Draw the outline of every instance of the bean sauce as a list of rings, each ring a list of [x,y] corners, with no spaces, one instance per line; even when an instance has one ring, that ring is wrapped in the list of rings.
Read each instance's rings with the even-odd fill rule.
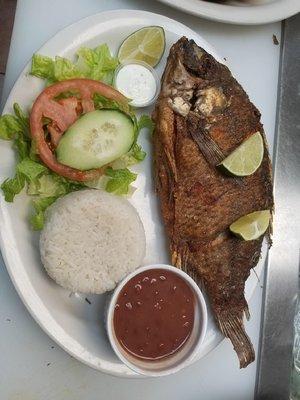
[[[187,341],[191,334],[194,325],[195,303],[194,293],[189,285],[176,273],[158,268],[142,272],[134,277],[126,283],[119,295],[116,302],[113,321],[115,334],[118,341],[125,351],[138,358],[152,360],[157,360],[171,355],[178,351]]]

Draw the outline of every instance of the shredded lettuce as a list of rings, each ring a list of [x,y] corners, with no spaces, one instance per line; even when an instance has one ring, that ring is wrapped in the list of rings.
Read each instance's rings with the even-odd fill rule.
[[[51,171],[42,163],[38,157],[35,146],[35,142],[30,140],[29,135],[29,124],[28,117],[16,103],[14,106],[14,115],[5,115],[0,118],[0,138],[8,140],[13,140],[18,156],[18,162],[16,166],[16,173],[14,177],[10,179],[6,179],[1,186],[6,201],[12,202],[15,196],[20,193],[27,185],[27,194],[33,197],[33,203],[34,213],[30,218],[31,226],[35,229],[41,229],[44,221],[44,213],[47,207],[59,197],[73,191],[79,190],[86,187],[102,188],[117,195],[125,195],[129,193],[131,183],[135,181],[137,175],[131,172],[127,167],[142,161],[146,155],[137,141],[140,130],[147,126],[147,116],[142,116],[138,121],[130,109],[125,106],[114,101],[111,101],[99,95],[95,95],[95,106],[100,109],[102,108],[117,109],[127,114],[132,120],[135,132],[135,140],[133,145],[129,152],[113,163],[113,167],[106,168],[105,175],[101,177],[96,181],[83,183],[73,182],[56,174]]]
[[[6,201],[9,202],[13,202],[15,195],[19,194],[21,192],[25,185],[25,177],[21,174],[18,171],[15,175],[15,177],[11,179],[7,179],[2,183],[1,188],[3,192]]]
[[[39,176],[47,171],[47,167],[46,167],[40,163],[30,160],[30,158],[24,158],[22,161],[17,164],[17,170],[20,174],[24,176],[28,182],[32,182],[36,180]]]
[[[1,186],[6,201],[12,202],[15,196],[25,188],[32,199],[33,212],[30,218],[31,227],[36,230],[42,229],[44,222],[44,214],[47,208],[58,198],[70,192],[82,189],[86,187],[100,188],[117,195],[127,195],[132,192],[131,183],[135,181],[137,175],[126,168],[144,160],[146,154],[137,141],[140,131],[145,128],[153,131],[153,124],[149,116],[143,115],[137,120],[128,102],[121,103],[108,99],[96,93],[93,98],[96,109],[111,109],[120,111],[127,115],[133,123],[135,139],[130,151],[121,157],[106,168],[104,175],[94,181],[82,183],[72,181],[56,174],[43,164],[39,158],[35,142],[30,137],[29,120],[28,113],[24,112],[18,104],[14,104],[13,113],[0,116],[0,139],[11,140],[17,154],[17,162],[15,176],[4,181]],[[77,58],[74,62],[63,57],[52,58],[38,54],[33,54],[30,74],[45,80],[47,85],[58,81],[75,78],[88,78],[105,82],[111,84],[114,71],[118,64],[118,59],[112,56],[107,45],[103,44],[93,49],[82,47],[77,51]],[[60,97],[67,97],[75,93],[63,93]],[[51,121],[45,118],[44,124],[47,125]]]
[[[23,132],[23,129],[18,120],[15,116],[7,114],[3,115],[0,119],[0,138],[6,140],[11,140],[15,134],[19,132]]]
[[[114,169],[111,167],[107,167],[105,171],[105,175],[110,177],[111,178],[107,183],[105,188],[107,192],[112,193],[119,195],[123,195],[128,194],[130,184],[136,180],[137,176],[138,175],[133,173],[128,169]]]
[[[152,134],[154,129],[154,123],[151,118],[147,115],[142,115],[139,119],[138,124],[137,122],[138,128],[139,132],[140,131],[145,128],[147,128],[148,129],[150,134]]]
[[[69,79],[78,78],[84,77],[84,74],[69,60],[65,58],[60,57],[56,56],[54,62],[54,81],[60,81]]]
[[[29,124],[28,119],[18,105],[14,103],[14,111],[15,115],[9,115],[7,114],[0,117],[0,138],[7,140],[14,140],[14,146],[17,150],[18,156],[21,161],[26,158],[28,152],[29,146],[29,138],[28,134],[29,130]],[[6,201],[13,202],[15,195],[20,193],[24,187],[26,182],[26,177],[17,167],[15,176],[11,179],[7,179],[2,183],[1,187]]]
[[[46,80],[48,84],[68,79],[85,77],[84,76],[83,72],[78,69],[74,63],[67,59],[62,57],[56,56],[54,60],[49,57],[38,54],[34,54],[32,58],[31,69],[30,74],[35,76]]]
[[[0,185],[6,201],[13,202],[15,196],[18,194],[27,186],[27,194],[34,196],[33,205],[35,212],[30,219],[33,229],[41,229],[44,219],[44,211],[55,199],[70,192],[81,189],[85,186],[80,183],[70,181],[54,173],[41,163],[36,153],[35,144],[29,137],[29,121],[27,116],[21,109],[18,104],[14,104],[14,115],[5,115],[0,117],[0,139],[12,140],[18,156],[18,162],[16,166],[16,172],[14,177],[6,180]]]
[[[59,176],[52,174],[45,174],[33,181],[28,185],[27,192],[30,195],[38,195],[41,197],[49,197],[56,196],[56,197],[64,195],[68,192],[66,184],[62,180]]]
[[[21,160],[25,159],[30,151],[30,142],[29,138],[25,138],[23,134],[21,133],[17,134],[16,135],[14,141],[14,147],[16,148],[19,159]]]
[[[135,118],[135,117],[128,103],[127,102],[121,103],[114,100],[109,99],[97,93],[95,93],[93,97],[94,104],[96,109],[106,109],[117,110],[121,111],[126,114],[131,118]]]
[[[49,83],[75,78],[87,78],[104,81],[106,83],[110,84],[112,81],[114,71],[118,64],[118,59],[112,56],[108,47],[106,44],[103,44],[93,49],[85,47],[80,48],[77,53],[77,61],[73,62],[66,58],[57,56],[53,59],[49,57],[38,54],[33,55],[30,74],[46,80]]]
[[[30,182],[27,188],[27,194],[34,196],[33,203],[34,212],[30,219],[31,226],[34,230],[38,230],[43,228],[44,220],[44,214],[48,206],[49,206],[58,198],[66,194],[74,191],[79,190],[85,187],[83,184],[75,182],[70,181],[53,173],[48,171],[36,179]]]
[[[32,58],[30,74],[50,82],[54,82],[54,61],[49,57],[38,54],[34,54]]]
[[[113,168],[116,169],[129,167],[143,161],[146,156],[146,152],[142,150],[142,148],[139,144],[135,143],[129,151],[129,152],[122,156],[118,159],[112,163]]]
[[[135,143],[127,155],[135,160],[135,162],[139,162],[144,160],[146,156],[146,152],[143,150],[142,149],[141,145]]]
[[[107,44],[103,44],[93,49],[85,47],[80,48],[77,53],[78,57],[77,65],[83,72],[84,70],[85,77],[96,80],[100,80],[106,83],[112,83],[113,73],[118,64],[118,60],[112,56],[108,47]]]
[[[33,206],[35,213],[30,217],[30,221],[31,225],[34,230],[40,230],[43,228],[44,224],[44,220],[45,216],[44,216],[46,209],[59,197],[57,196],[53,197],[50,197],[34,199],[33,202]]]

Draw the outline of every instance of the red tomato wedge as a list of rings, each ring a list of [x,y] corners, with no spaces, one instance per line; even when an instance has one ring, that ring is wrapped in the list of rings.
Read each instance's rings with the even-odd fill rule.
[[[53,171],[62,176],[75,181],[85,181],[94,179],[103,174],[104,170],[102,166],[102,168],[84,171],[69,167],[58,162],[52,147],[56,147],[61,136],[80,116],[80,112],[85,113],[94,110],[93,94],[97,93],[108,99],[114,100],[123,103],[127,103],[127,99],[119,92],[112,87],[101,82],[88,79],[72,79],[56,83],[48,87],[38,96],[33,105],[30,115],[30,126],[31,136],[36,144],[39,156],[44,163]],[[46,140],[43,125],[43,116],[52,120],[48,125],[48,129],[51,139],[51,145]],[[76,97],[70,97],[65,99],[55,100],[59,95],[68,92],[76,92]]]

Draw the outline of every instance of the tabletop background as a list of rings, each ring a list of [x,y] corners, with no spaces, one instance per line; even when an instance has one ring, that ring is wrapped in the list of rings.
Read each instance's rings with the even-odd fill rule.
[[[71,357],[50,339],[33,320],[21,302],[9,278],[2,260],[0,262],[0,400],[52,400],[141,399],[145,400],[168,397],[173,400],[200,400],[252,400],[255,383],[256,363],[251,364],[246,370],[239,370],[236,357],[229,342],[225,340],[213,351],[197,363],[174,376],[155,379],[125,379],[112,377],[91,369]],[[275,119],[278,71],[280,47],[273,44],[273,33],[280,40],[281,23],[275,23],[270,25],[249,27],[228,25],[202,20],[172,9],[155,1],[138,0],[18,0],[15,22],[3,91],[3,104],[14,82],[25,65],[30,60],[32,53],[60,29],[86,16],[105,10],[121,8],[134,9],[142,9],[159,13],[184,23],[207,39],[228,61],[233,72],[260,110],[267,134],[272,148]],[[249,304],[252,319],[247,324],[247,330],[257,351],[260,322],[262,286],[262,277]],[[1,7],[1,21],[9,23],[3,16]],[[0,7],[7,1],[0,0]]]
[[[6,64],[9,48],[14,19],[15,10],[16,6],[16,0],[0,0],[0,32],[1,36],[0,47],[0,97],[1,99],[2,90],[5,76]]]

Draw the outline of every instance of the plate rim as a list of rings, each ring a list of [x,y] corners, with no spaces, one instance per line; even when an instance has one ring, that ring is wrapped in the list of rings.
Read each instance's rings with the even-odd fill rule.
[[[1,195],[0,208],[0,246],[5,265],[14,286],[20,298],[30,314],[46,334],[68,353],[78,360],[92,368],[111,375],[119,377],[134,378],[144,378],[131,370],[123,364],[118,364],[105,360],[101,360],[101,363],[92,362],[91,357],[84,347],[65,331],[55,320],[44,305],[42,300],[37,294],[34,288],[29,281],[25,283],[31,286],[38,304],[33,304],[33,298],[25,294],[28,287],[20,285],[20,276],[17,277],[14,272],[22,262],[18,252],[12,245],[13,241],[13,233],[9,226],[11,223],[7,208],[7,204]],[[36,52],[43,51],[44,47],[49,45],[60,37],[68,32],[78,28],[87,22],[95,20],[95,22],[101,24],[109,19],[141,17],[158,18],[167,23],[176,24],[195,37],[201,38],[202,43],[206,49],[214,55],[219,61],[224,63],[223,59],[210,43],[206,41],[203,37],[184,24],[172,19],[159,14],[141,10],[121,9],[123,10],[113,10],[101,12],[85,17],[63,28],[49,38]],[[30,60],[18,76],[4,104],[3,113],[11,106],[15,91],[20,78],[24,77],[27,72],[30,65]],[[201,357],[195,357],[189,365],[191,365],[217,347],[224,339],[223,334],[218,330],[214,343],[210,342],[205,352],[201,353]],[[88,28],[83,25],[83,31],[86,31],[94,26],[91,24]],[[257,285],[256,283],[249,297],[251,297]],[[23,272],[24,283],[27,278],[25,273]],[[263,263],[261,263],[260,271],[257,272],[260,275]],[[262,251],[263,256],[265,261],[266,254]],[[101,18],[108,18],[102,22]],[[40,312],[43,308],[44,312]]]
[[[158,0],[160,2],[190,14],[205,18],[209,20],[231,24],[256,25],[267,24],[280,21],[292,16],[300,12],[300,5],[298,0],[280,0],[275,3],[269,3],[260,5],[242,6],[211,3],[201,0],[197,0],[197,4],[193,4],[189,5],[187,1],[183,0]]]

